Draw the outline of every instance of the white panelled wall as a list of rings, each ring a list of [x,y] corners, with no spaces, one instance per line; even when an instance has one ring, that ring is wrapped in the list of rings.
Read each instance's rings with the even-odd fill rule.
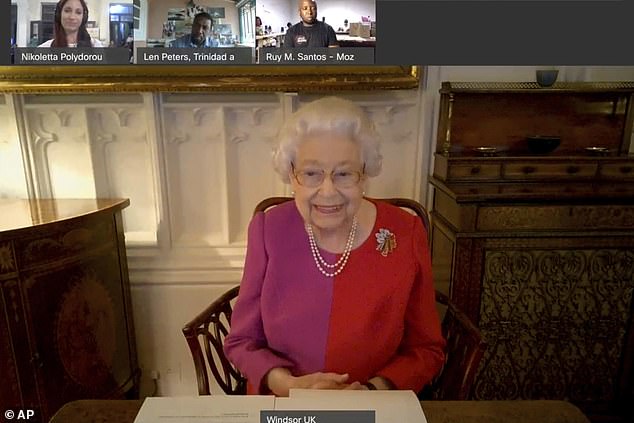
[[[270,154],[280,125],[300,104],[316,97],[287,93],[136,94],[34,95],[4,95],[0,100],[0,198],[45,198],[128,197],[132,205],[124,211],[124,218],[139,359],[143,371],[142,394],[152,394],[151,372],[158,371],[158,395],[195,395],[197,386],[192,361],[180,327],[228,288],[239,283],[244,259],[246,228],[255,203],[268,196],[289,194],[289,187],[281,183],[271,167]],[[428,203],[431,194],[426,181],[433,162],[440,81],[533,81],[536,67],[426,67],[419,91],[373,91],[342,95],[362,105],[372,117],[383,138],[384,172],[369,183],[368,196],[406,196]],[[613,81],[634,80],[634,68],[561,67],[559,81]]]

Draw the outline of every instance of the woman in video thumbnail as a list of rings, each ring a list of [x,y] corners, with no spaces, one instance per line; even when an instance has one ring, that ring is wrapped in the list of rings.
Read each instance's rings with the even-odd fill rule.
[[[382,159],[379,136],[364,110],[348,100],[329,97],[305,105],[289,119],[281,131],[274,157],[276,172],[293,187],[294,200],[254,215],[249,227],[246,260],[238,298],[232,316],[230,332],[224,343],[225,354],[248,379],[247,392],[287,396],[291,388],[334,389],[406,389],[418,392],[433,379],[443,365],[445,344],[436,309],[430,256],[425,229],[420,219],[386,202],[365,198],[365,190],[369,178],[380,174]]]
[[[60,0],[56,6],[54,18],[54,38],[39,45],[38,47],[56,47],[60,48],[67,47],[104,47],[99,40],[91,38],[86,28],[86,24],[88,20],[88,8],[84,0]]]

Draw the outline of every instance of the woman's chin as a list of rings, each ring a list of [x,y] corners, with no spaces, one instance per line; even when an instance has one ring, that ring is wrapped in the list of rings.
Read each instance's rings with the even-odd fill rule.
[[[312,215],[312,224],[313,226],[323,230],[329,230],[336,229],[344,225],[345,217],[343,211],[335,213],[321,213],[317,212]]]

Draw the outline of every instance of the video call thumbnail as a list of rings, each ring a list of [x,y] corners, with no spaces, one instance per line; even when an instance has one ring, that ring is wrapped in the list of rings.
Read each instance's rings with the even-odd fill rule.
[[[123,47],[130,48],[134,37],[135,13],[135,0],[119,0],[115,2],[108,0],[61,0],[57,2],[38,0],[20,1],[12,0],[12,32],[11,37],[12,47]]]
[[[287,0],[277,1],[257,0],[256,7],[256,33],[257,47],[281,47],[286,48],[309,47],[375,47],[376,17],[376,5],[374,0],[360,0],[352,2],[347,2],[339,0]]]
[[[335,64],[339,63],[374,64],[374,48],[376,44],[376,5],[374,0],[360,0],[353,2],[343,2],[339,0],[285,0],[270,2],[266,0],[258,0],[256,4],[256,55],[258,63],[322,63]],[[335,47],[343,49],[338,51],[328,50]],[[275,51],[271,49],[280,49],[285,51]]]
[[[37,0],[13,0],[11,6],[12,17],[11,30],[12,61],[16,63],[35,64],[121,64],[130,63],[133,57],[135,29],[138,25],[140,13],[140,0],[120,0],[113,2],[106,0],[60,0],[56,2]]]
[[[375,0],[361,0],[351,3],[332,0],[243,0],[239,1],[217,0],[100,0],[60,0],[56,3],[43,0],[12,0],[12,62],[20,64],[190,64],[313,63],[359,63],[355,56],[363,57],[362,64],[373,64],[374,58],[376,23]],[[259,60],[259,50],[272,48],[287,50],[301,48],[303,52],[288,52],[284,54],[266,54]],[[336,54],[319,50],[332,47],[349,48],[366,47],[366,53],[360,50],[350,53],[340,50]]]
[[[185,47],[190,48],[213,47],[254,47],[255,0],[238,2],[222,0],[149,0],[147,7],[147,30],[140,41],[147,47]]]
[[[138,37],[136,63],[150,64],[252,64],[255,44],[255,0],[234,1],[220,0],[150,0],[147,6],[147,30]]]

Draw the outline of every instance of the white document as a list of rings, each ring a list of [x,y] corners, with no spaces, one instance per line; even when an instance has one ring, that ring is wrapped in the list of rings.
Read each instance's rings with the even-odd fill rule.
[[[290,398],[277,398],[273,396],[257,396],[253,395],[241,396],[216,395],[191,397],[147,397],[133,423],[260,423],[260,411],[265,410],[295,411],[314,410],[374,410],[376,414],[376,423],[427,423],[419,401],[413,391],[356,391],[334,390],[290,390]]]
[[[245,396],[210,395],[212,396],[185,397],[147,397],[133,423],[260,423],[260,410],[273,410],[275,406],[275,396],[257,396],[253,395]]]
[[[292,389],[289,398],[275,398],[275,410],[376,410],[376,423],[427,423],[420,402],[413,391],[381,390],[374,391],[338,390],[300,390]]]

